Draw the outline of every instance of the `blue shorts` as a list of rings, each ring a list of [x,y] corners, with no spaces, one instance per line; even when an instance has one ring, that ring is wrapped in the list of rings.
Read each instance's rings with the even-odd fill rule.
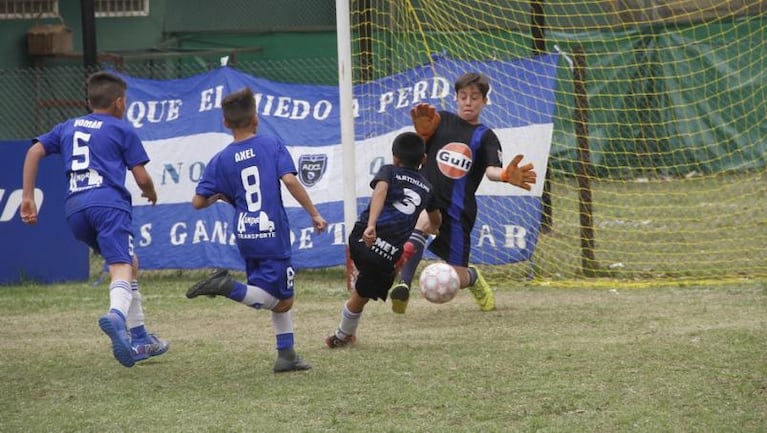
[[[84,242],[96,252],[104,257],[106,264],[132,263],[134,254],[132,214],[124,210],[108,207],[89,207],[70,215],[67,221],[76,239]]]
[[[282,259],[268,259],[245,259],[247,280],[249,285],[257,286],[264,290],[273,296],[280,300],[288,299],[294,297],[294,280],[295,272],[290,258]]]

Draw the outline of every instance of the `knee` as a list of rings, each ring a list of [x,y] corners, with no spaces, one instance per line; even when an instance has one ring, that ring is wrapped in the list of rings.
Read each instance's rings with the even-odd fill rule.
[[[276,313],[282,313],[287,312],[292,308],[293,302],[293,298],[289,298],[289,299],[280,300],[271,311],[275,312]]]

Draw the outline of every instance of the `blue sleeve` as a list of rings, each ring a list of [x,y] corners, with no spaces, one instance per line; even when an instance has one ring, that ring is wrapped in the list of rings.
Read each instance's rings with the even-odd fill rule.
[[[33,143],[37,142],[41,142],[45,150],[46,155],[63,153],[62,152],[60,141],[61,139],[61,133],[64,123],[59,123],[61,124],[56,125],[52,130],[33,139]]]
[[[277,153],[278,175],[280,178],[284,175],[290,173],[296,175],[297,171],[296,167],[291,155],[282,141],[276,138],[277,149]]]
[[[138,165],[146,164],[149,160],[148,155],[138,135],[132,127],[127,124],[123,126],[123,138],[122,142],[126,167],[127,166],[129,170]]]
[[[219,154],[215,154],[211,159],[206,166],[204,170],[201,178],[195,189],[195,193],[204,197],[209,197],[219,192],[216,182],[216,174],[219,157],[218,159]]]

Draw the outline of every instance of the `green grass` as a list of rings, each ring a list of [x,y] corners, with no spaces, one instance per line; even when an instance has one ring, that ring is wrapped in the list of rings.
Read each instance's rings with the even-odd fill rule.
[[[591,179],[594,241],[593,255],[598,266],[597,275],[625,280],[672,279],[711,279],[767,276],[767,171],[736,173],[689,178],[651,179],[644,181],[612,179]],[[573,279],[582,276],[581,221],[578,203],[579,191],[574,179],[553,177],[552,182],[553,234],[539,237],[534,256],[539,275],[547,279]]]
[[[275,351],[269,315],[220,298],[187,300],[183,292],[203,273],[152,273],[142,280],[148,327],[172,343],[169,353],[126,369],[116,362],[96,322],[108,303],[106,285],[92,287],[89,283],[0,287],[0,374],[4,391],[0,397],[0,432],[628,432],[764,432],[767,421],[767,282],[758,279],[712,286],[668,285],[638,289],[610,288],[562,288],[496,280],[498,311],[481,314],[467,292],[445,305],[435,305],[415,296],[405,316],[391,314],[389,304],[371,303],[363,314],[356,347],[336,350],[325,349],[322,339],[336,327],[346,294],[340,270],[299,272],[295,317],[297,351],[315,366],[312,371],[278,375],[271,372]]]

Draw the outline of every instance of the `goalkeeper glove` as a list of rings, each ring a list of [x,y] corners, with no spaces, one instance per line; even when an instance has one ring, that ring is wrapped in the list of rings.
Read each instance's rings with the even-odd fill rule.
[[[516,155],[510,163],[505,167],[501,173],[500,178],[501,181],[517,186],[526,190],[531,190],[531,185],[536,183],[537,174],[533,169],[533,165],[531,162],[520,167],[519,162],[523,159],[523,155]]]
[[[411,118],[416,131],[426,142],[434,134],[440,122],[441,118],[435,107],[427,103],[418,103],[410,111]]]

